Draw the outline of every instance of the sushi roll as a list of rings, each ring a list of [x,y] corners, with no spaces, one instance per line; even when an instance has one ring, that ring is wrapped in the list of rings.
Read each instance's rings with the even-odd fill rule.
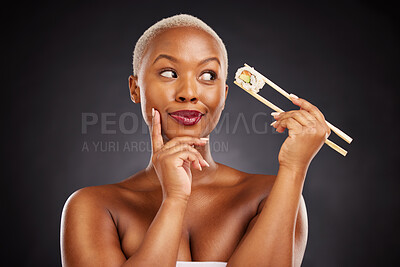
[[[236,82],[240,84],[244,89],[254,91],[252,92],[258,93],[261,88],[265,85],[265,83],[262,76],[257,73],[256,72],[253,68],[246,66],[245,66],[238,69],[235,75],[235,78]]]

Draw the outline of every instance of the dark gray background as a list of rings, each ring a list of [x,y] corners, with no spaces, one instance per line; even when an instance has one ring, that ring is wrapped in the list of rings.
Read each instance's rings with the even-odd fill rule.
[[[398,154],[399,113],[397,107],[399,45],[398,26],[394,6],[381,1],[377,4],[359,1],[308,1],[300,3],[281,1],[266,1],[262,4],[250,1],[234,1],[228,4],[214,1],[189,2],[157,1],[100,3],[54,1],[54,3],[37,5],[20,3],[12,8],[3,8],[4,43],[2,72],[3,88],[3,149],[2,202],[2,252],[7,266],[60,266],[59,234],[60,216],[64,202],[72,192],[83,187],[117,182],[146,167],[150,154],[146,151],[127,151],[109,152],[82,151],[83,142],[109,142],[149,142],[149,136],[143,132],[140,106],[131,103],[126,79],[131,72],[131,55],[135,42],[144,30],[161,18],[180,13],[189,13],[199,17],[216,30],[227,46],[230,62],[228,83],[230,89],[221,130],[212,135],[212,143],[228,144],[228,151],[214,151],[215,160],[241,170],[256,173],[275,174],[278,168],[277,155],[285,135],[276,134],[269,126],[271,111],[232,83],[234,73],[245,61],[285,89],[309,100],[320,108],[328,120],[355,139],[350,146],[332,133],[331,139],[349,151],[348,157],[343,157],[325,145],[311,164],[304,190],[309,219],[309,238],[303,266],[393,266],[397,261],[400,238]],[[116,113],[109,120],[118,123],[107,128],[116,130],[115,134],[102,134],[100,123],[88,128],[87,134],[82,134],[81,119],[83,113]],[[123,134],[117,120],[127,112],[133,112],[140,120],[138,130],[132,134]],[[285,98],[266,86],[260,94],[285,109],[295,108]],[[126,119],[126,128],[133,127]]]

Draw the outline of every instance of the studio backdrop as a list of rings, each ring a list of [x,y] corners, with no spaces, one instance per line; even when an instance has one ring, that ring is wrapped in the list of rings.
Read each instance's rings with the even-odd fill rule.
[[[327,120],[355,139],[350,145],[333,134],[330,138],[349,152],[346,158],[325,145],[314,159],[308,172],[303,193],[307,205],[309,224],[308,244],[302,266],[395,266],[400,239],[398,153],[399,146],[398,97],[399,30],[394,6],[383,3],[373,4],[361,1],[312,1],[300,2],[272,1],[254,2],[238,1],[222,2],[158,1],[58,2],[46,4],[32,3],[5,9],[10,19],[5,23],[6,31],[3,71],[5,112],[2,131],[5,172],[2,176],[3,240],[6,266],[61,266],[59,232],[62,208],[69,195],[83,187],[119,182],[147,166],[151,150],[148,129],[142,117],[140,105],[131,103],[128,86],[128,77],[132,72],[132,53],[135,43],[144,30],[162,18],[186,12],[202,19],[218,33],[226,45],[229,59],[228,98],[219,123],[210,138],[212,153],[216,161],[249,173],[277,174],[278,166],[278,152],[287,135],[278,133],[270,126],[272,110],[256,100],[233,83],[235,71],[246,62],[287,91],[306,99],[320,108]],[[297,107],[266,84],[260,94],[286,111]]]

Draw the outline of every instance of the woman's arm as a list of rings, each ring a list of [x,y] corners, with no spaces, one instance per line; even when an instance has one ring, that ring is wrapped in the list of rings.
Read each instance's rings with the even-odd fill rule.
[[[280,168],[274,184],[262,210],[252,221],[237,248],[228,262],[228,266],[300,266],[304,253],[307,236],[307,226],[306,211],[302,195],[303,185],[308,167],[312,159],[321,147],[324,141],[331,132],[326,124],[322,113],[314,106],[303,99],[292,98],[293,103],[300,106],[300,110],[274,114],[276,121],[274,127],[281,133],[287,128],[290,134],[282,146],[279,155]]]
[[[121,246],[117,230],[112,217],[110,213],[92,188],[87,188],[78,191],[70,197],[65,206],[63,212],[61,230],[61,244],[62,260],[63,266],[176,266],[176,262],[182,231],[182,223],[186,208],[186,201],[181,199],[165,199],[161,205],[159,210],[148,230],[140,246],[132,256],[127,259],[121,250]]]
[[[264,205],[260,207],[259,212],[249,225],[246,232],[237,248],[228,262],[228,266],[300,266],[302,261],[307,240],[307,216],[304,201],[301,194],[302,186],[296,178],[297,175],[280,168],[274,184],[268,197],[263,201]]]
[[[146,234],[143,242],[139,249],[128,260],[123,266],[168,266],[175,267],[181,238],[184,214],[187,206],[187,201],[179,199],[165,199],[162,204],[158,212]]]
[[[192,137],[176,137],[164,144],[161,134],[161,123],[159,111],[154,111],[152,126],[152,144],[153,148],[152,163],[160,183],[163,194],[163,201],[157,213],[145,235],[138,249],[127,260],[122,251],[116,225],[100,194],[91,188],[83,189],[72,195],[66,204],[63,213],[61,232],[61,247],[63,266],[69,266],[155,266],[175,267],[182,233],[183,220],[191,190],[191,183],[192,179],[191,168],[201,169],[208,165],[198,151],[192,145],[205,145],[206,141]]]

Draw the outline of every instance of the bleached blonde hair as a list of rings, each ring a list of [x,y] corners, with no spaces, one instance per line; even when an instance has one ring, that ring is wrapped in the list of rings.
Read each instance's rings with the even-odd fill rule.
[[[191,15],[184,14],[177,15],[162,19],[147,29],[138,40],[135,46],[133,54],[133,72],[136,76],[138,74],[139,68],[145,52],[148,45],[157,35],[164,31],[172,28],[181,27],[191,27],[202,30],[209,34],[218,42],[221,47],[226,64],[226,76],[228,72],[228,59],[226,47],[221,39],[214,30],[200,19]]]

